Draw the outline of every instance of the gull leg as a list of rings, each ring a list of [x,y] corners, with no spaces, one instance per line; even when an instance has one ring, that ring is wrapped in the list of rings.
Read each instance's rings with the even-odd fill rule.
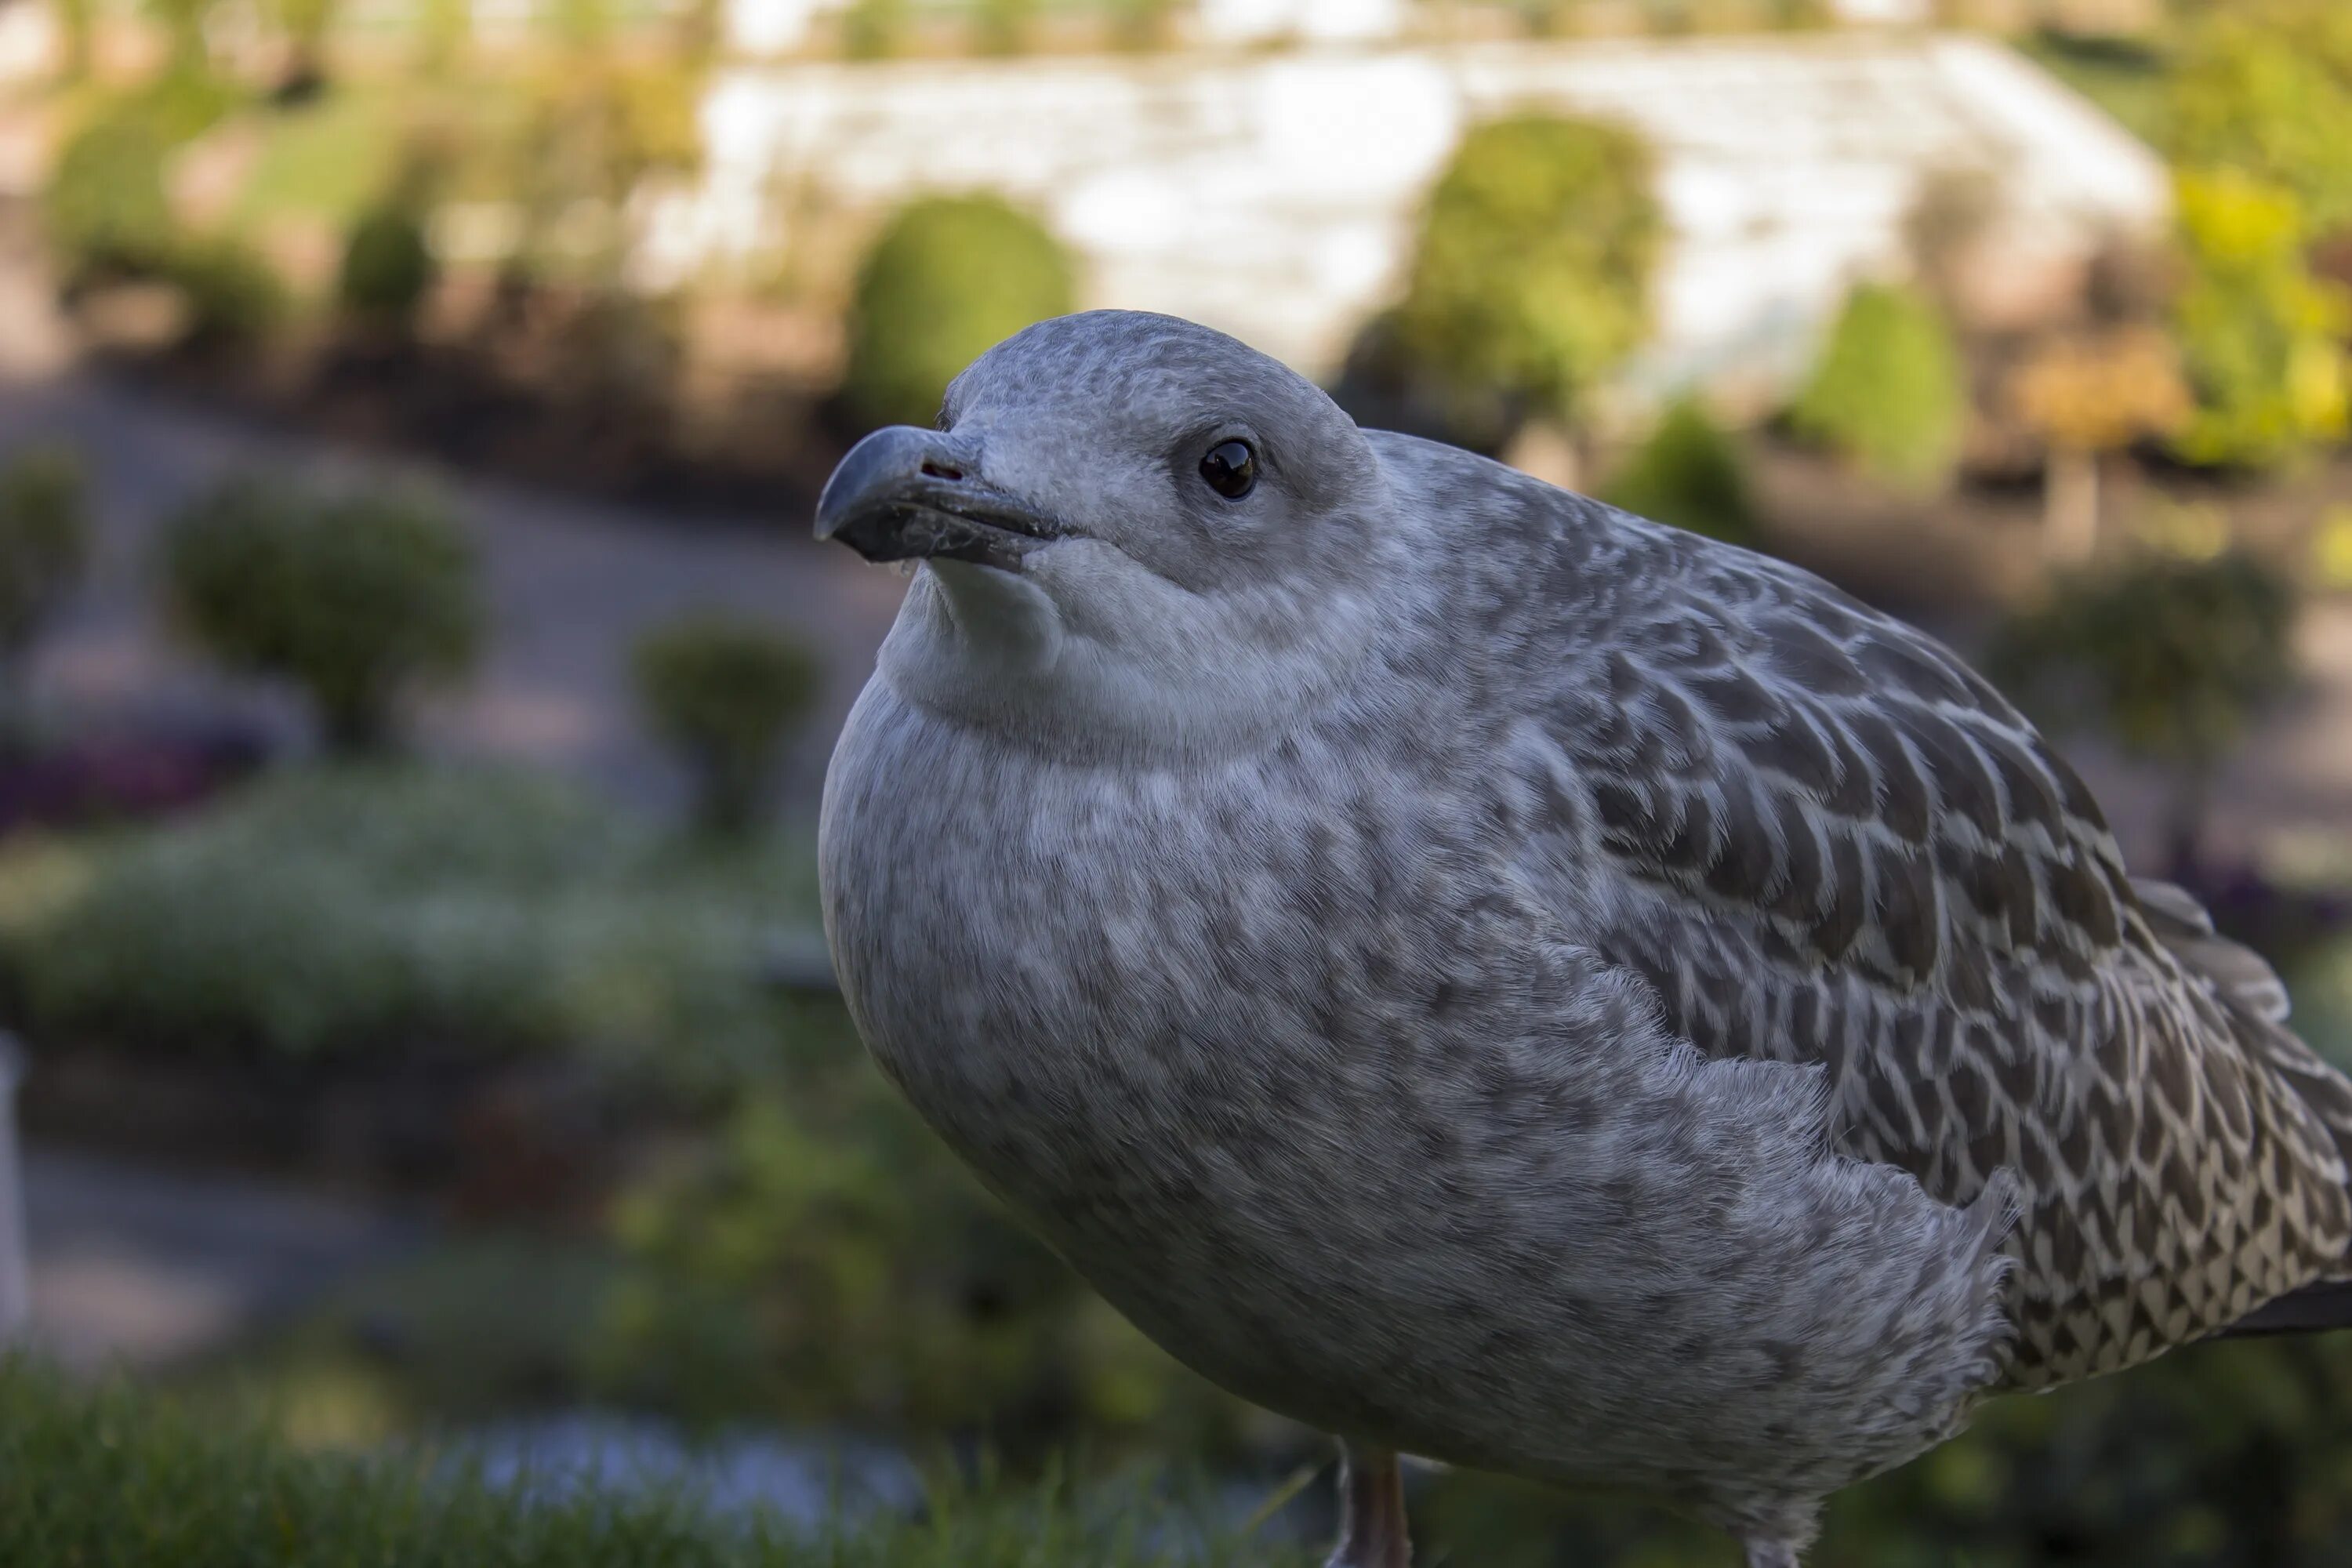
[[[1398,1461],[1393,1452],[1346,1441],[1340,1474],[1342,1533],[1326,1568],[1410,1568],[1410,1549],[1406,1511]]]
[[[1747,1568],[1801,1568],[1801,1558],[1799,1547],[1786,1538],[1749,1535],[1741,1538],[1746,1554]]]

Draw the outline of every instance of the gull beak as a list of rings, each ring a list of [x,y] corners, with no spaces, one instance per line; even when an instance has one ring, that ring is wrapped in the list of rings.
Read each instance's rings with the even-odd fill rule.
[[[886,562],[917,558],[953,558],[1017,573],[1024,556],[1066,531],[1057,522],[1018,499],[979,481],[975,447],[947,433],[892,426],[868,434],[845,455],[824,486],[815,511],[814,537],[837,540],[870,561]]]

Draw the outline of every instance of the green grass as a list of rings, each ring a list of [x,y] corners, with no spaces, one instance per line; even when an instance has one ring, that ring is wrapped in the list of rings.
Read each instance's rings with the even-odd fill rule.
[[[324,218],[341,226],[348,224],[387,182],[399,150],[403,94],[395,82],[341,85],[314,104],[289,111],[263,111],[257,121],[263,131],[260,150],[232,212],[232,222],[247,225],[283,216]]]
[[[771,1520],[717,1519],[690,1499],[622,1495],[529,1499],[424,1452],[373,1458],[300,1452],[253,1425],[206,1417],[119,1384],[88,1390],[25,1361],[0,1362],[0,1563],[32,1568],[320,1568],[334,1565],[431,1564],[440,1568],[1156,1568],[1160,1565],[1304,1565],[1307,1553],[1206,1524],[1201,1510],[1141,1484],[1082,1491],[1061,1483],[947,1485],[935,1490],[919,1520],[886,1516],[804,1532]]]

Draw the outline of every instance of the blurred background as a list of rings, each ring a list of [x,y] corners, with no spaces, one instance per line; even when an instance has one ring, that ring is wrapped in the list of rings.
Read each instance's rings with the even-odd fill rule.
[[[1231,330],[1317,376],[1361,420],[1451,440],[1643,512],[1791,559],[1957,643],[2042,719],[2106,801],[2136,869],[2185,880],[2290,977],[2305,1034],[2352,1064],[2352,5],[2302,0],[0,0],[0,1020],[16,1038],[16,1152],[0,1139],[0,1325],[77,1379],[116,1370],[311,1450],[463,1440],[497,1467],[589,1467],[613,1487],[705,1483],[804,1518],[858,1496],[902,1509],[942,1465],[997,1478],[1183,1473],[1268,1556],[1326,1522],[1318,1440],[1213,1392],[1142,1342],[976,1191],[871,1070],[829,989],[810,859],[822,763],[905,584],[806,538],[815,488],[864,429],[931,418],[950,374],[1030,320],[1096,304],[1163,309]],[[1835,1566],[2352,1563],[2352,1340],[2201,1346],[2129,1377],[1992,1407],[1974,1436],[1837,1502],[1819,1562]],[[1722,1542],[1651,1513],[1436,1472],[1415,1476],[1427,1562],[1678,1568],[1729,1562]]]

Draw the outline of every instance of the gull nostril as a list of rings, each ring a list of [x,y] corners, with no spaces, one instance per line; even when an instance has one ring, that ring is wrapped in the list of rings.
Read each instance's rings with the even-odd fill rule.
[[[920,465],[920,472],[925,476],[960,482],[965,476],[960,468],[935,461],[926,460]]]

